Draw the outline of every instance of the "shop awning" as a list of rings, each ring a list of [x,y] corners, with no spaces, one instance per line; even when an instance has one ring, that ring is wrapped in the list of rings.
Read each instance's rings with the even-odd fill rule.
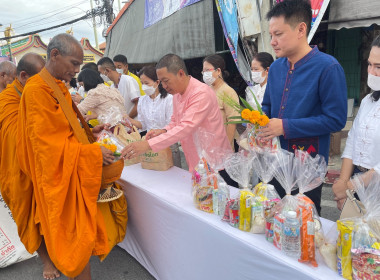
[[[355,27],[367,27],[376,24],[380,25],[380,0],[357,0],[353,1],[341,0],[330,0],[330,8],[328,29],[354,28]]]
[[[174,53],[186,59],[206,56],[215,53],[214,17],[213,16],[213,1],[206,0],[195,3],[176,12],[170,16],[145,29],[144,26],[145,1],[139,0],[132,3],[108,33],[105,56],[113,57],[118,54],[124,54],[128,59],[128,63],[148,63],[157,62],[164,55],[170,53]]]

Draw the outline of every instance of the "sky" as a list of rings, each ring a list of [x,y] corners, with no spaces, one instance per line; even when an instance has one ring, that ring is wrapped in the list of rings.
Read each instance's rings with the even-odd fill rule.
[[[13,29],[16,35],[49,27],[75,19],[82,16],[91,9],[90,0],[21,0],[3,1],[0,1],[0,22],[3,26],[0,27],[0,38],[4,36],[3,29],[11,24]],[[94,31],[92,23],[92,18],[84,21],[80,21],[73,24],[39,33],[45,44],[48,44],[50,39],[57,34],[65,32],[72,28],[74,37],[79,40],[83,37],[87,37],[95,48],[95,40]],[[101,31],[106,27],[102,24],[97,26],[97,31],[99,44],[105,41]],[[114,0],[114,13],[116,18],[119,11],[118,4],[118,0]],[[97,2],[103,3],[100,1],[92,0],[95,8]],[[123,7],[123,0],[120,0],[121,8]],[[1,41],[0,44],[6,43]],[[6,5],[2,4],[6,1]]]

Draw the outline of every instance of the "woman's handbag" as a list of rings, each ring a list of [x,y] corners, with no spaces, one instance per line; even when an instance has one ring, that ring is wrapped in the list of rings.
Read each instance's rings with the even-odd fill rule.
[[[348,218],[352,218],[359,217],[363,216],[365,213],[365,208],[363,204],[358,200],[356,199],[354,195],[354,191],[347,189],[346,191],[347,197],[346,201],[345,201],[341,212],[340,219],[340,220]]]

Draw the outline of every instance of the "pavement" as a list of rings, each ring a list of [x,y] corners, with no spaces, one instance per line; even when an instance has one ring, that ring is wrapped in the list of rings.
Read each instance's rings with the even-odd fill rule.
[[[97,257],[92,257],[90,261],[91,264],[92,280],[150,280],[156,279],[130,255],[120,247],[116,246],[102,264]],[[15,264],[5,268],[0,268],[0,280],[38,280],[43,279],[42,274],[42,263],[38,256],[23,262]],[[335,221],[339,218],[340,213],[333,198],[332,185],[330,184],[324,184],[322,190],[322,208],[321,213],[322,217],[330,220]],[[333,172],[340,169],[341,163],[340,154],[330,157],[328,169],[333,171]],[[181,152],[182,166],[184,169],[188,169],[184,156]],[[341,151],[342,153],[345,145],[346,138],[341,139]],[[64,275],[57,279],[67,279]]]

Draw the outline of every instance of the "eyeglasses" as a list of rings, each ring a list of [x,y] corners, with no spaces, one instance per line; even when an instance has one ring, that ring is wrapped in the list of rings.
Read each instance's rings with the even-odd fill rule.
[[[214,69],[206,69],[205,71],[204,69],[201,73],[202,75],[206,72],[211,72],[216,70]]]

